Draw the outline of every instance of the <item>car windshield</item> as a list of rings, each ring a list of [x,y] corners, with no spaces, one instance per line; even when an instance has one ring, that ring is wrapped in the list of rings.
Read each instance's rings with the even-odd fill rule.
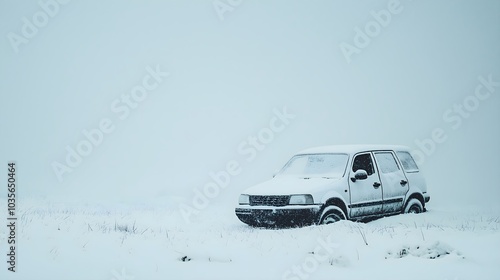
[[[303,178],[319,177],[330,178],[338,178],[343,177],[346,167],[348,159],[348,154],[306,154],[304,155],[296,155],[286,164],[280,172],[279,175],[284,175],[295,176]]]

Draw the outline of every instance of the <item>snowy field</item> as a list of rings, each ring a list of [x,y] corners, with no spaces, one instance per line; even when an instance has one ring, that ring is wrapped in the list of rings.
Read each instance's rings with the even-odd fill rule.
[[[18,260],[17,273],[9,273],[4,266],[0,271],[0,279],[92,279],[121,280],[144,279],[380,279],[500,279],[500,212],[465,210],[456,211],[430,208],[428,212],[417,215],[400,215],[363,223],[344,221],[330,225],[288,229],[258,229],[249,227],[239,222],[230,207],[213,208],[198,217],[195,223],[187,224],[175,209],[160,203],[154,205],[118,204],[111,206],[84,204],[70,207],[60,204],[43,201],[20,200],[18,239]],[[2,227],[0,243],[5,244],[6,230]]]
[[[500,280],[500,99],[500,0],[394,0],[326,1],[161,0],[143,1],[0,0],[0,149],[0,280],[261,280],[351,280]],[[251,228],[237,219],[234,206],[246,189],[271,179],[297,152],[313,147],[362,144],[407,145],[426,181],[431,198],[425,213],[387,217],[364,223],[344,221],[329,225],[282,229]],[[353,192],[340,191],[357,209],[398,204],[405,188],[422,187],[421,180],[379,148],[370,161],[364,152],[359,157],[364,169],[349,158],[336,175],[319,180],[303,175],[298,183],[283,183],[285,194],[260,186],[260,194],[297,195],[288,208],[300,207],[322,186],[336,193],[333,178],[360,169],[376,174]],[[337,166],[335,157],[314,156],[311,165]],[[10,238],[15,235],[15,273],[9,270]],[[8,226],[16,216],[15,233]],[[190,223],[182,215],[192,214]]]

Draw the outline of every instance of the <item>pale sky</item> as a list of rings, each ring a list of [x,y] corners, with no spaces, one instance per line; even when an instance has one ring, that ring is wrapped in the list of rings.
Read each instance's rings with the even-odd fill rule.
[[[241,190],[267,179],[298,150],[319,145],[348,144],[401,144],[417,149],[416,141],[431,137],[433,130],[440,129],[445,135],[422,165],[435,205],[462,203],[482,205],[495,204],[500,195],[498,175],[500,167],[500,84],[500,50],[500,1],[374,1],[243,1],[238,6],[238,1],[70,1],[66,4],[45,0],[50,5],[43,7],[36,1],[1,1],[0,6],[0,95],[0,161],[5,167],[0,173],[0,179],[6,182],[7,161],[14,160],[18,163],[19,195],[24,196],[56,196],[93,199],[136,199],[146,201],[151,197],[178,196],[189,200],[194,190],[211,181],[209,173],[224,170],[229,161],[240,163],[241,173],[233,177],[217,202],[231,204]],[[62,183],[53,168],[54,161],[66,165],[67,146],[73,149],[86,139],[82,131],[97,129],[103,120],[113,127],[72,172],[62,173]],[[238,146],[268,127],[275,113],[284,109],[294,116],[252,160],[238,151]],[[126,117],[116,111],[126,105],[121,96],[130,96],[133,89],[145,83],[152,88]],[[340,46],[347,44],[358,50],[346,57]],[[374,17],[388,13],[390,17],[379,23]],[[169,75],[146,78],[155,70]],[[360,48],[360,35],[370,39]],[[479,84],[482,99],[473,96]],[[493,80],[484,85],[477,77]],[[464,104],[463,113],[455,104]]]

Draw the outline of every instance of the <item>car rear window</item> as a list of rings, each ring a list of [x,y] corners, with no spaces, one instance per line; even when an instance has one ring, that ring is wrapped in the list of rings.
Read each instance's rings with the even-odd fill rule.
[[[418,172],[418,167],[410,153],[408,152],[399,151],[395,153],[397,153],[399,160],[400,160],[404,170],[408,172]]]

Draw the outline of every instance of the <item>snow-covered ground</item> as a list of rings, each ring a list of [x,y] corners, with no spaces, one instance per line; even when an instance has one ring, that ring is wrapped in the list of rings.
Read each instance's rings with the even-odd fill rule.
[[[174,207],[163,205],[118,204],[110,206],[83,203],[72,207],[46,201],[20,200],[18,238],[18,264],[16,273],[8,272],[4,263],[0,272],[0,279],[104,279],[109,280],[156,279],[382,279],[500,279],[500,212],[482,210],[478,211],[463,209],[455,211],[430,207],[428,212],[417,215],[400,215],[363,223],[344,221],[330,225],[288,229],[259,229],[248,227],[238,221],[230,207],[213,207],[197,217],[196,223],[186,224]],[[6,229],[2,226],[0,244],[6,244]]]

